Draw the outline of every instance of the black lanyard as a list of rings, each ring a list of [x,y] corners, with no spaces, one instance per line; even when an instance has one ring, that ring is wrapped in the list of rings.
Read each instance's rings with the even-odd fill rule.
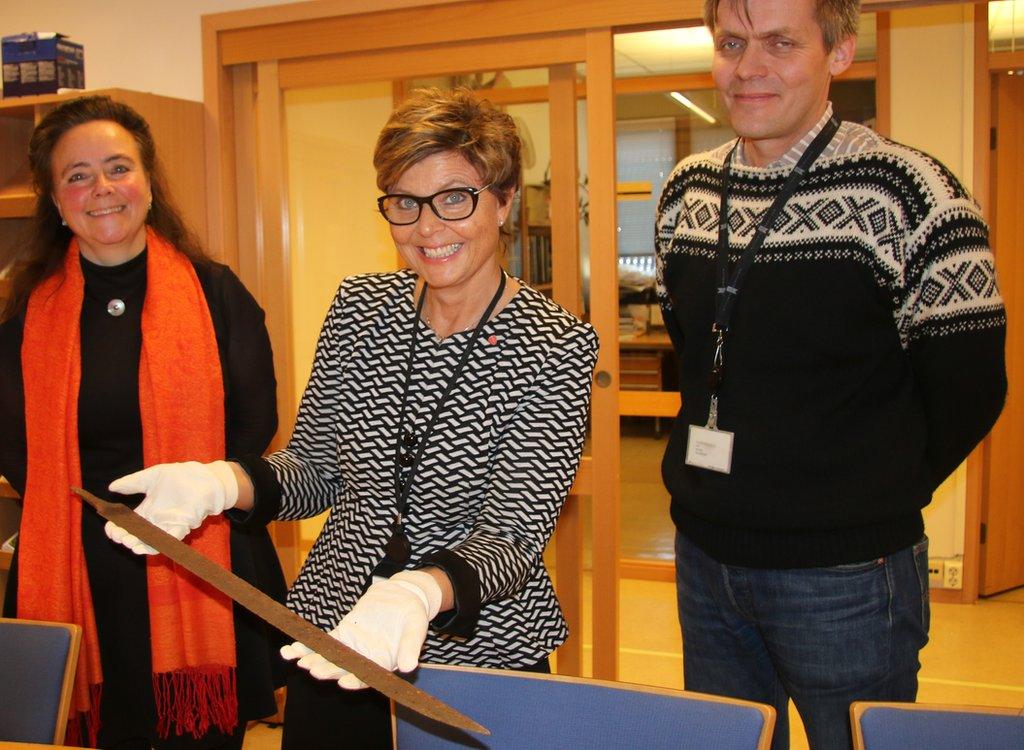
[[[428,288],[425,281],[410,331],[410,343],[394,455],[394,477],[397,500],[396,516],[391,537],[386,548],[386,561],[400,565],[408,559],[410,550],[402,525],[413,480],[424,452],[445,404],[461,374],[478,339],[505,290],[507,277],[502,269],[498,287],[465,346],[458,362],[434,408],[427,426],[418,438],[411,433],[406,433],[405,427],[410,387],[419,337],[419,325]],[[403,481],[403,468],[409,471]]]
[[[717,392],[725,374],[724,345],[739,293],[744,280],[767,236],[785,205],[795,193],[812,165],[828,144],[839,128],[839,123],[833,115],[807,148],[788,176],[780,192],[759,222],[751,239],[737,263],[730,279],[729,274],[729,235],[730,229],[728,207],[731,165],[739,140],[730,151],[723,164],[717,260],[717,275],[718,285],[716,294],[715,317],[712,330],[716,337],[710,382],[711,396],[711,407],[708,426],[715,429],[717,421]]]

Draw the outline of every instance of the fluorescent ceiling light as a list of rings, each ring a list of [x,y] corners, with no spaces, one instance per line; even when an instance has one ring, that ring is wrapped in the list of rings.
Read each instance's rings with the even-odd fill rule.
[[[1024,0],[1003,0],[999,2],[990,2],[988,15],[990,40],[997,42],[1010,42],[1010,49],[1012,50],[1019,46],[1020,41],[1024,34]]]
[[[681,93],[677,91],[672,91],[668,95],[680,104],[688,109],[711,125],[717,124],[716,118],[693,102]]]

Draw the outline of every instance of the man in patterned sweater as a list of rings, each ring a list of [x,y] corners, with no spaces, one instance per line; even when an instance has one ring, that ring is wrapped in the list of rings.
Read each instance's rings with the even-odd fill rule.
[[[740,139],[681,161],[670,177],[658,206],[657,239],[660,303],[680,361],[682,405],[662,465],[677,531],[677,571],[686,688],[770,703],[780,712],[773,748],[788,747],[787,702],[792,697],[802,717],[813,749],[849,747],[848,705],[854,700],[915,700],[919,653],[928,633],[927,546],[921,512],[936,488],[987,433],[1001,410],[1006,388],[1003,348],[1006,322],[984,223],[969,195],[948,170],[928,155],[885,139],[858,124],[833,122],[828,85],[853,59],[860,2],[849,0],[705,0],[705,20],[715,36],[713,75]],[[728,221],[719,226],[724,190]]]

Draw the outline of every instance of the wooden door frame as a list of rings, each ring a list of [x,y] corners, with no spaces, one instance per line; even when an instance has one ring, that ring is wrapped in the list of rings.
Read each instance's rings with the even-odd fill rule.
[[[614,125],[614,111],[603,110],[599,102],[614,107],[612,31],[607,29],[550,32],[509,39],[445,39],[413,48],[361,49],[308,59],[294,56],[221,65],[221,74],[206,77],[217,89],[206,97],[217,105],[209,120],[230,124],[213,130],[218,157],[209,164],[234,187],[210,203],[211,214],[221,213],[220,255],[236,266],[265,307],[279,362],[279,401],[282,425],[287,429],[295,417],[295,393],[291,365],[288,207],[282,93],[291,88],[381,79],[400,75],[462,72],[451,61],[465,60],[465,70],[549,66],[553,72],[550,88],[554,138],[574,139],[557,133],[567,128],[566,112],[575,115],[575,63],[589,61],[605,73],[588,80],[590,129],[607,135],[589,139],[589,156],[594,164],[610,164],[609,173],[614,176]],[[574,485],[574,495],[590,494],[590,477],[603,472],[591,466],[615,467],[615,479],[604,480],[607,490],[595,497],[594,574],[594,674],[614,678],[617,673],[618,635],[618,523],[618,432],[595,446],[593,460]],[[573,189],[553,198],[564,210],[553,218],[553,241],[573,251],[560,253],[554,272],[556,289],[569,309],[579,309],[576,201],[576,168],[575,147],[561,150],[552,165],[553,181]],[[576,637],[568,650],[559,651],[560,671],[582,671],[582,606],[572,604],[582,598],[580,512],[576,500],[570,503],[561,525],[573,527],[555,546],[565,561],[558,583]],[[595,292],[617,284],[614,257],[615,197],[590,194],[593,213],[592,286]],[[300,547],[294,524],[275,529],[275,540],[292,575]],[[617,309],[603,314],[596,310],[592,321],[599,330],[617,328]],[[614,394],[594,394],[594,415],[603,409],[614,412]],[[599,365],[608,371],[618,371],[614,358]],[[207,27],[203,37],[212,44],[218,37]],[[233,59],[221,50],[207,59]],[[446,61],[431,70],[438,56]]]
[[[990,135],[992,127],[992,74],[1006,70],[1024,68],[1024,51],[1010,52],[989,52],[988,5],[987,1],[977,3],[974,9],[973,29],[974,93],[973,179],[972,192],[987,221],[991,224],[993,217],[991,186],[991,146]],[[968,457],[963,589],[959,591],[942,591],[937,601],[972,603],[979,599],[981,566],[981,532],[984,509],[988,504],[989,446],[991,438],[987,437]]]
[[[443,46],[466,55],[476,42],[502,40],[511,56],[517,42],[526,56],[551,35],[571,33],[583,36],[587,67],[589,191],[591,214],[591,295],[617,295],[614,231],[616,207],[614,145],[615,119],[613,35],[618,29],[699,23],[702,0],[564,0],[557,4],[546,0],[322,0],[202,16],[202,25],[209,243],[210,252],[235,268],[265,309],[278,368],[279,446],[286,440],[296,413],[291,328],[290,258],[285,144],[282,123],[282,87],[309,81],[301,76],[328,76],[359,63],[380,79],[382,67],[403,51]],[[595,387],[591,412],[603,435],[615,437],[595,446],[590,474],[594,485],[605,489],[595,497],[593,535],[594,617],[594,677],[616,679],[618,668],[618,580],[619,459],[618,318],[597,305],[592,320],[603,342],[596,371],[608,374]],[[293,576],[299,541],[293,524],[275,530],[275,540],[285,555],[286,573]],[[919,0],[863,0],[864,11],[938,3]]]

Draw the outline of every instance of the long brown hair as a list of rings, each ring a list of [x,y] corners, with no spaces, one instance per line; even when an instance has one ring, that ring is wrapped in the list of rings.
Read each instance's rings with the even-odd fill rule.
[[[61,222],[61,217],[52,199],[54,188],[52,157],[55,147],[64,134],[75,127],[94,121],[111,121],[123,127],[134,139],[138,147],[142,166],[151,186],[152,204],[147,223],[178,250],[195,262],[202,263],[210,261],[197,236],[187,225],[171,198],[149,125],[139,113],[129,106],[105,96],[86,96],[65,102],[45,115],[33,131],[29,147],[29,159],[36,199],[30,234],[19,250],[5,260],[3,268],[11,274],[10,293],[3,307],[1,318],[5,320],[23,308],[36,286],[61,268],[72,234],[71,230]]]

